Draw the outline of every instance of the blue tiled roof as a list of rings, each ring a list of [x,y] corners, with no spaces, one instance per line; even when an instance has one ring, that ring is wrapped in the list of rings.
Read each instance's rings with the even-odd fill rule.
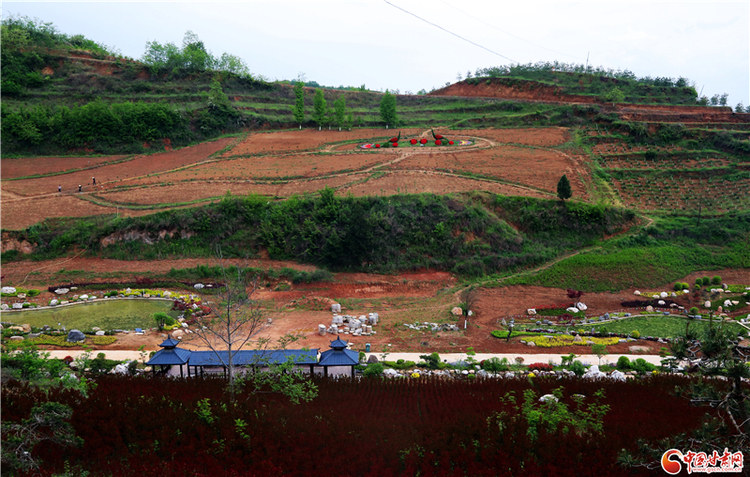
[[[352,350],[338,349],[333,349],[321,353],[321,358],[318,364],[321,366],[350,366],[357,365],[359,361],[359,356],[358,352]]]
[[[191,351],[179,348],[166,348],[157,352],[146,364],[149,365],[179,365],[187,363],[191,356]]]
[[[169,347],[175,347],[180,344],[178,340],[170,339],[166,339],[166,340],[162,342],[159,346],[164,348]]]
[[[263,365],[266,363],[276,364],[283,363],[290,357],[294,360],[295,364],[317,364],[317,359],[318,349],[311,350],[271,350],[267,351],[251,350],[241,350],[233,353],[233,365]],[[193,351],[189,358],[189,365],[194,366],[221,366],[228,361],[228,351],[217,351],[221,358],[213,351]]]
[[[341,340],[338,336],[337,339],[331,342],[330,347],[335,349],[337,348],[344,349],[348,346],[348,342]]]

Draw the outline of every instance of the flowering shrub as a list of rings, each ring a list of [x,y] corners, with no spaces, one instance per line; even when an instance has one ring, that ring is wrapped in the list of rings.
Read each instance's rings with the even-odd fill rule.
[[[417,144],[417,140],[416,139],[412,139],[411,138],[410,143],[413,145]]]
[[[562,346],[585,345],[583,342],[575,342],[573,335],[553,335],[552,337],[542,336],[535,336],[524,338],[528,342],[534,342],[536,346],[545,348]],[[588,337],[587,340],[591,341],[595,344],[612,345],[619,343],[619,338],[615,337],[600,338],[596,337]]]
[[[420,141],[420,143],[424,145],[425,144],[428,142],[427,139],[423,138]]]
[[[528,366],[529,370],[534,371],[551,371],[553,370],[553,366],[547,363],[533,363]]]
[[[437,139],[435,142],[436,145],[441,145],[441,140]]]

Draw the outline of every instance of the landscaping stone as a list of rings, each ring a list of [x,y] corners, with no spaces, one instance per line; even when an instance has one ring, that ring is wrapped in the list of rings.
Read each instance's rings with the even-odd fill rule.
[[[96,331],[95,334],[97,336],[103,336],[105,335],[105,331],[99,330],[100,331]]]
[[[320,336],[325,336],[327,332],[326,327],[324,324],[319,324],[318,327],[318,332]]]
[[[11,309],[10,308],[7,304],[2,304],[1,306],[0,304],[0,309],[4,311],[7,310]]]
[[[667,292],[661,292],[660,295],[661,298],[667,298],[669,296]]]
[[[55,292],[56,294],[61,295],[68,293],[70,290],[67,288],[59,288],[55,290]]]
[[[544,402],[542,403],[551,402],[558,402],[559,400],[557,397],[552,394],[547,394],[545,395],[544,395],[539,398],[539,402]]]
[[[82,300],[87,300],[89,297],[89,295],[85,294],[84,294],[79,297]]]
[[[452,307],[451,313],[455,316],[461,316],[463,313],[463,311],[461,307],[454,307],[453,309]]]
[[[575,342],[579,343],[583,341],[582,337],[580,335],[576,335],[573,340]]]
[[[368,365],[370,363],[378,363],[379,361],[376,355],[374,354],[372,354],[368,357],[367,361]]]
[[[172,338],[174,339],[181,340],[183,337],[183,333],[184,333],[181,329],[177,329],[172,332]]]
[[[709,300],[705,301],[704,306],[706,308],[710,308],[711,306],[711,301],[707,301]]]
[[[527,315],[536,315],[537,313],[535,309],[533,308],[529,308],[531,309],[527,309]]]
[[[11,340],[20,341],[26,339],[22,336],[11,336],[9,339]]]
[[[530,341],[528,343],[527,341],[527,346],[532,347],[536,347],[536,344],[534,342]]]
[[[74,329],[68,333],[66,340],[68,342],[78,342],[85,341],[85,336],[80,330]]]
[[[341,311],[341,305],[337,303],[335,303],[331,305],[331,311],[334,313],[340,313]]]
[[[639,290],[635,290],[637,291],[634,291],[634,295],[639,296],[641,295],[641,292]]]
[[[655,312],[654,311],[654,310],[653,306],[649,305],[646,308],[646,312],[651,313]]]
[[[610,379],[623,382],[626,381],[626,377],[624,373],[618,370],[614,370],[610,375]]]
[[[576,307],[581,311],[585,311],[587,310],[587,306],[583,303],[580,302],[576,304]]]
[[[0,290],[3,294],[14,294],[17,292],[16,288],[12,287],[9,287],[5,286],[7,287],[2,287]]]
[[[22,309],[23,307],[24,306],[20,303],[13,303],[12,306],[13,309]]]
[[[199,290],[205,288],[205,285],[201,283],[196,283],[194,286],[195,289]]]

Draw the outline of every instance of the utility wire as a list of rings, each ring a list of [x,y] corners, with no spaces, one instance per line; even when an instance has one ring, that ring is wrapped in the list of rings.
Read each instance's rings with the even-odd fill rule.
[[[583,59],[582,57],[578,57],[573,55],[569,55],[561,52],[556,51],[534,43],[521,37],[512,34],[495,26],[460,9],[442,0],[441,0],[441,4],[442,3],[466,15],[471,18],[508,35],[535,46],[552,52],[561,55],[579,59]]]
[[[500,57],[504,58],[512,62],[517,63],[516,61],[481,45],[461,36],[425,19],[396,5],[395,5],[387,0],[382,0],[387,4],[406,13],[415,17],[420,20],[433,26],[448,33],[473,45],[481,48]]]

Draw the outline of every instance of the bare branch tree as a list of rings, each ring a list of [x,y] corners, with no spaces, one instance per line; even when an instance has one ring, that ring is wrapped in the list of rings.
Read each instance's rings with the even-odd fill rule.
[[[258,287],[258,276],[248,276],[248,267],[228,265],[222,255],[221,249],[217,247],[216,262],[220,271],[222,284],[204,305],[208,306],[210,313],[195,316],[196,327],[194,334],[200,342],[213,351],[227,371],[230,389],[233,395],[235,380],[235,357],[242,348],[249,344],[263,327],[265,322],[264,312],[258,300],[252,299]],[[255,338],[255,348],[260,349],[267,348],[269,339]]]
[[[473,309],[477,304],[479,299],[479,295],[477,289],[472,286],[461,291],[460,296],[462,312],[465,319],[464,328],[465,330],[467,328],[468,316],[470,316],[470,311],[473,315]]]

